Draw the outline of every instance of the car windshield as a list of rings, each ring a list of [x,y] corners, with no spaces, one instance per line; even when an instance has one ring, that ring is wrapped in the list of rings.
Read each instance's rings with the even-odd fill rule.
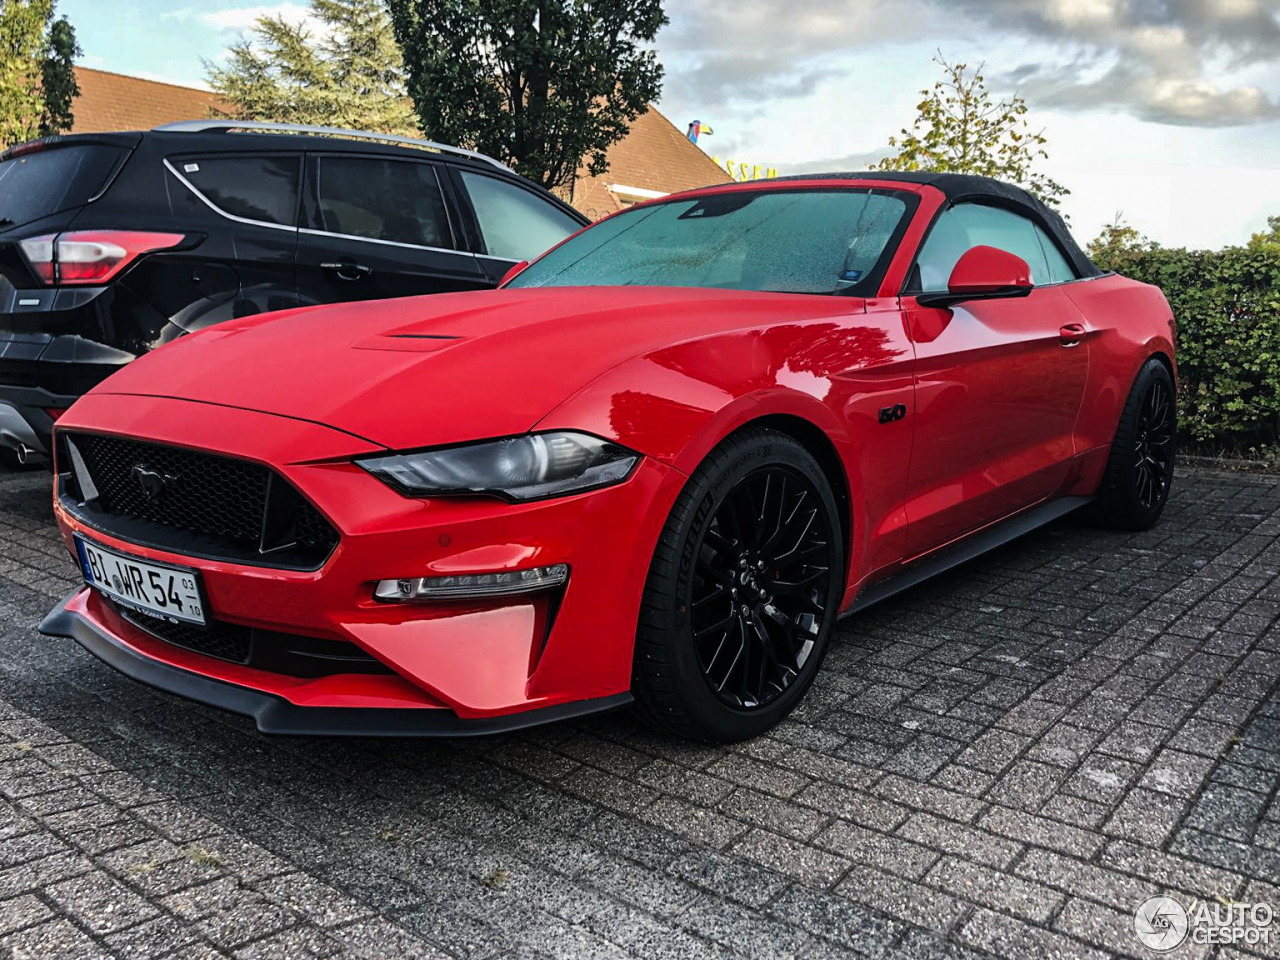
[[[906,200],[878,190],[803,190],[736,191],[650,205],[611,216],[545,255],[510,282],[510,288],[632,285],[694,287],[829,295],[851,289],[873,272],[907,210]]]

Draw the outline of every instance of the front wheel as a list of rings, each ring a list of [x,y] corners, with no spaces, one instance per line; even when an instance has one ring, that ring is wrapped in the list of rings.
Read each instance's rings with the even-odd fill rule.
[[[837,614],[844,581],[843,546],[839,517],[831,487],[814,457],[794,439],[771,430],[750,427],[728,438],[698,467],[681,494],[659,538],[646,583],[636,641],[632,688],[642,717],[659,728],[692,739],[729,743],[757,736],[776,724],[795,706],[813,680],[826,649]]]
[[[1138,373],[1123,410],[1096,502],[1096,515],[1103,524],[1114,529],[1143,530],[1151,528],[1161,516],[1170,492],[1176,451],[1177,433],[1175,393],[1173,379],[1167,367],[1155,358],[1147,361]]]

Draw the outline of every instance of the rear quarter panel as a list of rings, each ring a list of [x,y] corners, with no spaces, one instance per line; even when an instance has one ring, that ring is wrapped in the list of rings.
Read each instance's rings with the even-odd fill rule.
[[[1112,444],[1122,409],[1138,371],[1149,358],[1158,355],[1166,359],[1176,377],[1173,314],[1165,296],[1159,288],[1114,274],[1067,285],[1063,289],[1088,321],[1089,376],[1077,428],[1078,451],[1082,453]]]

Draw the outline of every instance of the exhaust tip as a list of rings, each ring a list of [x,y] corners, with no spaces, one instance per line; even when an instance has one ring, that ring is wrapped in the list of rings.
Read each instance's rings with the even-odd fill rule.
[[[33,456],[36,455],[37,451],[23,443],[18,443],[16,451],[17,459],[20,464],[24,465],[28,464]]]

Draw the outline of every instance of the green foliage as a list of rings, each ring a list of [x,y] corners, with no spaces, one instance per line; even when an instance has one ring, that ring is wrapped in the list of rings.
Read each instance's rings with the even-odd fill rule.
[[[54,22],[54,0],[0,0],[0,147],[66,131],[72,127],[71,102],[78,93],[72,66],[74,58],[80,54],[73,29],[65,17]]]
[[[254,37],[232,45],[226,66],[205,65],[210,85],[230,106],[234,118],[335,126],[383,133],[416,134],[418,124],[404,90],[402,59],[387,15],[379,0],[310,0],[315,27],[291,23],[282,17],[265,16],[258,19]]]
[[[663,71],[650,45],[667,20],[660,0],[388,0],[396,33],[405,54],[409,86],[424,132],[431,138],[485,152],[548,188],[569,188],[583,163],[593,176],[607,171],[606,150],[626,135],[630,125],[660,93]]]
[[[897,150],[897,154],[878,163],[881,170],[915,171],[920,170],[981,175],[1018,184],[1055,208],[1070,191],[1033,167],[1048,156],[1044,131],[1034,131],[1026,118],[1028,106],[1020,96],[995,101],[986,88],[982,65],[971,72],[966,64],[948,62],[940,51],[934,59],[945,74],[931,89],[922,89],[917,118],[912,128],[890,138],[889,145]]]
[[[1165,248],[1144,239],[1118,220],[1088,247],[1097,266],[1162,288],[1177,320],[1180,425],[1183,433],[1200,446],[1237,451],[1280,441],[1280,244],[1272,242],[1212,251]]]
[[[73,69],[74,59],[83,53],[76,40],[74,29],[66,18],[62,17],[52,23],[49,29],[47,54],[41,66],[41,82],[44,105],[44,111],[40,126],[40,136],[48,136],[70,130],[73,124],[72,103],[80,92]]]
[[[1268,231],[1255,233],[1249,242],[1248,247],[1252,250],[1280,249],[1280,216],[1269,216],[1268,221]]]

